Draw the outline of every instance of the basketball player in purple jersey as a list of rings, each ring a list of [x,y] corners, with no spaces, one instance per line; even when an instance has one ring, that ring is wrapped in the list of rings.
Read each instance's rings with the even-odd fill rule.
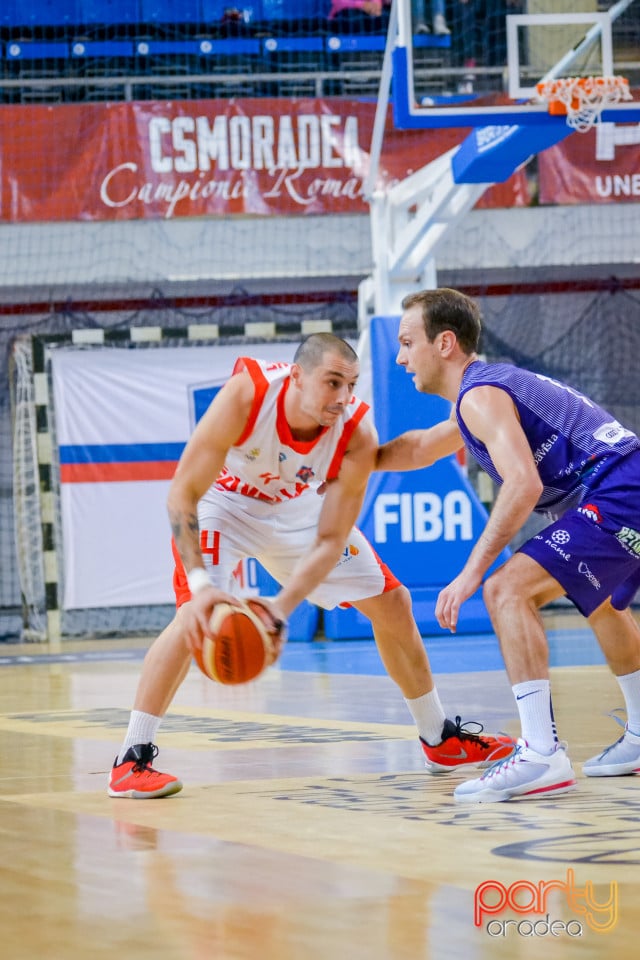
[[[476,355],[482,326],[476,302],[454,290],[440,289],[411,294],[403,300],[397,361],[411,375],[419,392],[439,395],[455,404],[450,419],[429,429],[409,431],[379,448],[378,470],[404,470],[427,466],[449,445],[451,453],[464,444],[500,488],[493,510],[461,573],[439,593],[435,613],[441,626],[455,632],[461,605],[479,588],[488,570],[533,512],[546,515],[551,521],[484,582],[483,596],[500,644],[520,716],[521,734],[515,754],[492,765],[480,778],[463,782],[453,791],[457,801],[486,802],[553,795],[573,789],[577,784],[565,744],[558,741],[551,702],[548,666],[548,645],[538,609],[566,594],[587,619],[622,690],[628,716],[624,733],[617,742],[583,764],[586,776],[614,776],[640,772],[640,630],[628,608],[640,584],[640,440],[600,406],[564,383],[503,363],[485,363]]]

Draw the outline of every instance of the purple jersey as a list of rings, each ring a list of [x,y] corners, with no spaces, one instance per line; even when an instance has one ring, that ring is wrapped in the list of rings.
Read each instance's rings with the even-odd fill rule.
[[[485,445],[470,433],[460,414],[460,401],[466,392],[476,386],[487,385],[504,389],[512,398],[539,472],[544,488],[535,508],[536,512],[557,515],[580,503],[608,470],[630,452],[640,449],[640,441],[634,433],[624,427],[610,414],[594,402],[567,385],[544,376],[504,363],[490,364],[475,360],[464,372],[456,408],[458,424],[466,445],[480,465],[499,485],[502,481]]]

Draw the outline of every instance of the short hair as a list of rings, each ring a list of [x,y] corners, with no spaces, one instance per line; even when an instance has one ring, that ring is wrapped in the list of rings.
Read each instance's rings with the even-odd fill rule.
[[[403,311],[416,306],[421,306],[425,332],[428,340],[432,342],[439,333],[449,329],[455,334],[463,352],[469,354],[477,351],[482,330],[480,309],[476,301],[456,290],[449,288],[440,288],[432,290],[426,290],[410,294],[403,299],[401,304]]]
[[[311,370],[321,365],[325,354],[329,352],[337,354],[345,361],[349,363],[357,363],[359,359],[357,354],[347,341],[330,333],[316,333],[308,336],[299,345],[294,356],[294,362],[307,370]]]

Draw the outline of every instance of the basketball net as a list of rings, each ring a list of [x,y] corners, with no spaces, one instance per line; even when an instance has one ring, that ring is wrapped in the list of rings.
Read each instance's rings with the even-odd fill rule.
[[[553,115],[566,114],[568,125],[578,132],[584,133],[591,129],[600,118],[604,109],[623,100],[633,100],[626,78],[619,76],[601,76],[596,77],[577,77],[557,79],[538,83],[536,88],[539,98],[547,103],[549,113]]]

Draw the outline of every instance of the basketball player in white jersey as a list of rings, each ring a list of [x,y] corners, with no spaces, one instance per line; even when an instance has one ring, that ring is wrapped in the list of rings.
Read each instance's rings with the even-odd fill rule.
[[[509,754],[514,747],[508,739],[482,736],[445,717],[434,683],[425,649],[413,616],[409,591],[396,579],[355,526],[371,471],[375,468],[379,442],[366,405],[353,394],[360,368],[357,356],[348,343],[330,334],[314,334],[301,343],[291,364],[242,359],[197,426],[184,451],[169,490],[168,503],[176,560],[174,580],[178,613],[146,655],[127,734],[110,776],[109,793],[112,797],[155,798],[178,792],[182,785],[176,777],[155,770],[151,764],[158,751],[153,743],[161,720],[190,666],[192,653],[202,644],[215,603],[232,600],[233,571],[244,557],[256,557],[283,588],[269,605],[275,618],[286,619],[304,598],[327,609],[347,602],[370,619],[382,661],[403,694],[415,722],[428,767],[433,771],[486,763]]]

